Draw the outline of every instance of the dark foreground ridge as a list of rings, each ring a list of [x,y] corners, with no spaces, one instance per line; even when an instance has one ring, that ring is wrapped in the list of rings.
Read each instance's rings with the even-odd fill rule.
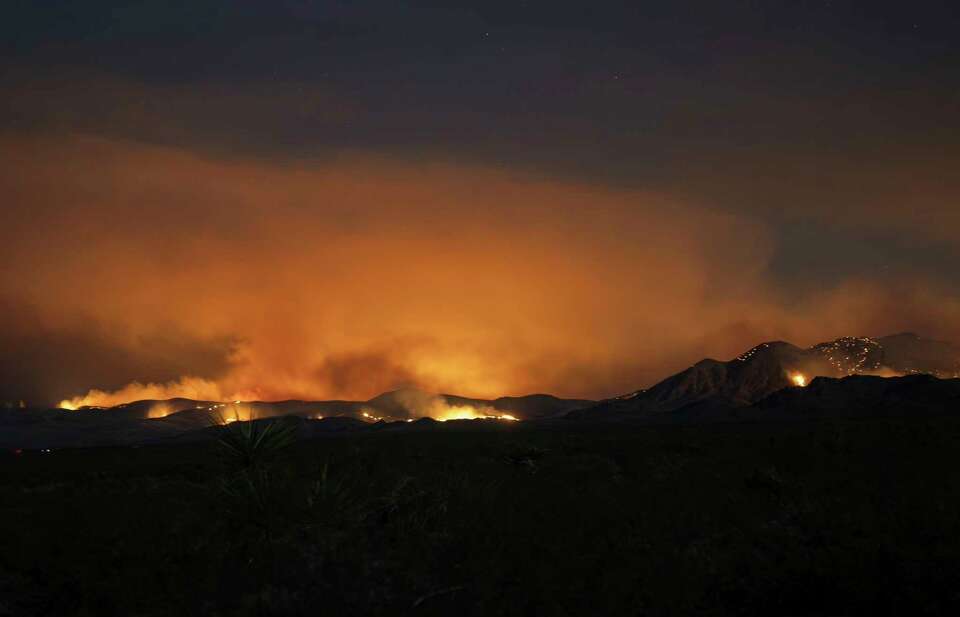
[[[419,429],[365,428],[254,449],[247,457],[227,456],[218,441],[171,442],[140,447],[88,448],[0,455],[0,566],[0,614],[21,617],[311,616],[621,616],[628,615],[743,617],[756,615],[939,616],[960,614],[960,465],[960,416],[849,419],[788,423],[724,423],[637,427],[627,423],[568,423],[563,431],[541,422],[458,422],[471,430],[425,420],[408,423]],[[238,435],[256,423],[234,423],[222,431]],[[270,424],[326,422],[287,418]]]
[[[722,395],[704,396],[664,410],[648,399],[611,399],[591,408],[571,412],[566,419],[571,421],[588,422],[676,423],[683,424],[740,421],[797,421],[809,419],[932,416],[960,413],[960,379],[940,379],[929,375],[920,374],[900,377],[882,377],[866,375],[854,375],[842,378],[817,377],[806,387],[786,386],[753,403],[742,402]]]

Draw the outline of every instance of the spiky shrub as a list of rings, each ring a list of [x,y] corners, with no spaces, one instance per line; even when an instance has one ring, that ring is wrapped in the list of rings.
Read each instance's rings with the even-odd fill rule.
[[[297,425],[284,419],[238,421],[221,426],[217,445],[225,473],[221,480],[221,491],[225,498],[225,505],[242,521],[268,532],[277,515],[278,493],[283,491],[285,482],[290,470],[281,469],[275,464],[296,440]]]
[[[342,473],[338,475],[330,473],[330,462],[325,462],[319,469],[317,476],[309,486],[306,495],[306,509],[312,521],[316,521],[320,524],[339,524],[343,518],[357,515],[358,506],[351,475]]]
[[[258,468],[274,460],[296,441],[297,425],[282,419],[226,423],[223,427],[218,442],[221,454],[228,467],[237,470]]]
[[[294,470],[279,461],[297,439],[297,424],[288,419],[276,418],[247,421],[219,422],[217,446],[224,472],[219,485],[223,517],[220,523],[228,539],[227,561],[246,564],[237,574],[250,589],[241,602],[254,603],[254,614],[266,614],[270,585],[278,579],[278,568],[290,533],[289,518],[291,481]]]

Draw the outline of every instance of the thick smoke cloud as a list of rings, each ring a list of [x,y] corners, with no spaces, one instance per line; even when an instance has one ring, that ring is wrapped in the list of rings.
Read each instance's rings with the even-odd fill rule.
[[[111,328],[90,318],[76,315],[48,320],[43,318],[41,308],[4,298],[0,302],[0,347],[4,352],[0,357],[0,401],[52,401],[84,391],[94,383],[103,388],[115,389],[144,376],[160,381],[176,380],[181,375],[199,371],[205,374],[219,374],[226,368],[225,355],[230,342],[226,340],[197,340],[171,325],[148,334],[129,336],[120,335],[116,326]]]
[[[0,288],[5,292],[3,386],[7,398],[27,397],[49,403],[95,388],[113,392],[130,380],[154,384],[91,397],[91,404],[176,395],[223,399],[364,398],[401,385],[482,397],[545,391],[571,396],[606,397],[643,386],[703,356],[730,357],[763,339],[787,339],[803,344],[847,334],[879,335],[907,328],[946,339],[960,339],[960,298],[941,281],[918,273],[881,284],[863,277],[798,297],[771,278],[769,266],[777,251],[775,231],[761,218],[666,193],[615,189],[547,176],[510,173],[486,167],[357,155],[282,163],[79,135],[44,137],[5,137],[0,144],[0,189],[7,198]],[[899,215],[880,212],[870,225],[896,225]]]

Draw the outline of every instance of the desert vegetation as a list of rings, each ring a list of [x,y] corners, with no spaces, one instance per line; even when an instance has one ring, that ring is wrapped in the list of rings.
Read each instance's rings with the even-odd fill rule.
[[[442,428],[420,432],[366,432],[299,441],[283,421],[228,424],[216,443],[4,454],[0,469],[0,615],[754,615],[945,615],[960,607],[960,467],[955,464],[960,424],[954,417],[798,424],[625,428],[534,429],[511,423],[474,431]]]

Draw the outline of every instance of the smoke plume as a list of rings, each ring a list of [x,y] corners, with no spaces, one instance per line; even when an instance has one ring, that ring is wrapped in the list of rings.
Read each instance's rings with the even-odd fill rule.
[[[777,251],[776,234],[764,220],[667,193],[627,190],[485,167],[356,155],[285,162],[200,154],[184,149],[84,136],[6,137],[0,143],[0,187],[7,200],[0,286],[8,352],[3,360],[4,393],[26,392],[47,402],[108,405],[144,398],[188,397],[212,400],[363,399],[399,386],[482,397],[545,391],[567,396],[602,397],[638,389],[706,355],[728,359],[761,340],[783,339],[806,345],[840,335],[877,335],[908,328],[944,339],[960,339],[960,297],[946,285],[918,274],[879,283],[864,277],[800,295],[770,279],[770,264]],[[51,358],[70,358],[50,371]]]

